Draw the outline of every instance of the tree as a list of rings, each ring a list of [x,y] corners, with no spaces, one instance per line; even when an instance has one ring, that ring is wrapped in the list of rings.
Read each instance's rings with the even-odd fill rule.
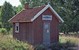
[[[78,33],[79,29],[79,0],[72,0],[74,1],[73,4],[73,13],[74,19],[73,17],[74,22],[73,20],[74,25],[73,28],[74,26],[74,31]]]
[[[52,0],[20,0],[20,1],[23,7],[25,3],[29,3],[30,7],[34,7],[44,5],[50,2]]]
[[[19,7],[14,7],[14,11],[17,12],[15,14],[22,10],[22,5],[17,6]]]
[[[1,14],[2,6],[0,6],[0,23],[1,21]]]
[[[10,29],[11,25],[8,21],[14,14],[13,8],[11,4],[5,1],[4,5],[2,7],[1,13],[1,17],[2,27],[7,29],[8,32]]]
[[[1,16],[1,9],[2,9],[0,5],[0,29],[2,27]]]

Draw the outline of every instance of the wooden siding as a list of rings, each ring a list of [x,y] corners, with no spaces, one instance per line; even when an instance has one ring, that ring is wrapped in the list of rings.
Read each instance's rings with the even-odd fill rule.
[[[50,9],[47,9],[44,13],[39,16],[33,23],[33,26],[34,30],[33,28],[34,32],[34,40],[35,44],[39,44],[43,43],[43,23],[48,21],[44,21],[42,19],[42,15],[52,15],[52,21],[49,21],[50,23],[50,35],[51,33],[50,37],[51,43],[56,42],[58,42],[59,38],[59,34],[58,27],[59,22],[55,15],[55,14],[52,13]]]
[[[55,15],[56,14],[53,14],[49,8],[47,10],[40,15],[37,19],[32,22],[27,22],[19,23],[20,27],[18,28],[20,28],[19,33],[15,33],[14,28],[15,30],[14,26],[15,28],[15,23],[13,23],[13,37],[17,39],[22,41],[26,41],[34,45],[37,44],[42,44],[43,42],[43,23],[48,21],[44,21],[42,19],[42,15],[52,15],[52,21],[49,21],[50,23],[50,37],[51,43],[56,42],[58,42],[59,38],[59,32],[58,28],[59,22]]]
[[[24,42],[26,41],[30,43],[33,43],[33,34],[32,27],[32,23],[28,22],[30,23],[19,23],[19,33],[15,33],[17,32],[13,31],[13,37],[21,41],[25,41]],[[15,28],[15,22],[13,25],[13,30],[15,30],[14,26]]]

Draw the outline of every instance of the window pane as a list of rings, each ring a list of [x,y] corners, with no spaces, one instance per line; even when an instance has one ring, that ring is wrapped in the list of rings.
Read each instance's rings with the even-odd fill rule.
[[[19,23],[15,23],[15,32],[18,33],[19,31]]]

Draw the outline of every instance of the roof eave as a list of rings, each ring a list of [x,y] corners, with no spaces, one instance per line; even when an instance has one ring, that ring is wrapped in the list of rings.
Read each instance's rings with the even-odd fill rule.
[[[20,13],[24,10],[26,9],[22,9],[22,10],[11,18],[7,21],[9,22],[13,22],[11,21],[15,16],[16,18],[16,15],[18,15]]]

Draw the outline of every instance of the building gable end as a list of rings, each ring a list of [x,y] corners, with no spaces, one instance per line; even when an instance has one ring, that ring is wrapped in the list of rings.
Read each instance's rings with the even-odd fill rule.
[[[46,7],[45,7],[39,12],[34,16],[35,17],[31,19],[32,22],[40,15],[49,8],[50,8],[53,13],[54,11],[54,13],[61,22],[63,23],[64,21],[57,13],[50,5],[49,3]]]

